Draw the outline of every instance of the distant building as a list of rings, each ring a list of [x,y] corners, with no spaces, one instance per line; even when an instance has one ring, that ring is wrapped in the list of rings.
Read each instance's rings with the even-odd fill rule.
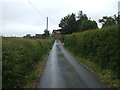
[[[52,35],[53,35],[55,39],[60,39],[61,37],[61,30],[59,29],[57,30],[53,30]]]
[[[37,34],[33,37],[40,38],[42,37],[42,34]]]

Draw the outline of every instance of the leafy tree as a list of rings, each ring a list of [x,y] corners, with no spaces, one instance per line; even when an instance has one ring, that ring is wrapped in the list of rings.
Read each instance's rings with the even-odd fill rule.
[[[86,14],[82,14],[84,13],[81,11],[79,11],[78,14],[77,18],[79,19],[76,21],[80,21],[78,22],[80,23],[85,20],[88,20],[88,18]]]
[[[116,24],[120,24],[120,15],[118,13],[118,16],[114,15],[114,17]]]
[[[79,32],[86,30],[94,29],[98,28],[97,23],[95,21],[89,20],[88,19],[87,15],[85,13],[84,15],[82,11],[79,11],[77,18],[78,18],[77,23],[78,27],[78,31],[81,31]]]
[[[118,20],[118,24],[120,24],[120,15],[118,15],[118,19],[116,20]]]
[[[80,10],[77,17],[77,21],[76,18],[75,14],[71,13],[73,14],[69,14],[63,18],[62,19],[60,22],[59,27],[61,27],[61,33],[64,34],[71,34],[75,32],[80,32],[86,30],[94,29],[98,28],[97,23],[95,21],[89,20],[86,14],[85,14],[81,11]]]
[[[23,37],[25,38],[30,38],[31,36],[31,34],[27,34],[27,35]]]
[[[106,26],[114,25],[117,24],[118,20],[118,16],[117,18],[115,14],[114,17],[109,16],[111,17],[105,16],[104,15],[102,19],[99,19],[99,22],[102,23],[102,28]]]
[[[115,24],[119,24],[117,23],[120,22],[119,17],[120,15],[117,16],[116,13],[113,17],[115,21]]]
[[[61,27],[62,31],[60,32],[63,34],[70,34],[77,31],[76,24],[76,18],[75,14],[71,13],[73,14],[69,14],[63,18],[62,19],[60,22],[59,27]]]
[[[48,37],[50,34],[48,30],[46,29],[45,28],[44,35],[46,37]]]
[[[96,21],[86,20],[84,20],[79,26],[80,31],[89,30],[93,29],[97,29],[98,27]]]
[[[26,37],[31,37],[31,34],[27,34]]]

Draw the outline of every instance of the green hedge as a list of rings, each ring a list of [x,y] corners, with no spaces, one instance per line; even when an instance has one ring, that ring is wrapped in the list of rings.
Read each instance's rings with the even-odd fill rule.
[[[119,57],[120,52],[120,48],[119,44],[120,46],[119,39],[120,41],[119,31],[117,26],[109,26],[111,27],[107,27],[102,29],[87,31],[80,33],[76,33],[69,35],[62,36],[61,40],[65,43],[65,46],[69,48],[72,51],[78,55],[82,57],[88,58],[92,61],[99,65],[103,68],[110,70],[116,74],[120,77],[120,55]]]
[[[2,85],[3,83],[3,88],[11,88],[22,87],[22,85],[26,83],[28,75],[34,70],[38,60],[40,60],[44,57],[43,56],[47,54],[52,46],[53,41],[51,40],[46,40],[32,39],[16,38],[2,38],[3,43],[2,44],[2,59],[3,71],[2,76],[3,80],[1,81],[3,81]]]

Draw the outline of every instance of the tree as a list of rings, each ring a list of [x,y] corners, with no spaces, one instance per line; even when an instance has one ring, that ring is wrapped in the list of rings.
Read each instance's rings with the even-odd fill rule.
[[[105,16],[104,15],[102,19],[99,19],[99,23],[102,23],[102,28],[106,26],[114,25],[117,24],[118,20],[117,22],[117,18],[115,14],[114,17],[109,16],[111,17]]]
[[[114,17],[116,24],[120,24],[120,15],[118,13],[118,16],[114,15]]]
[[[88,20],[88,18],[86,14],[82,14],[84,13],[81,11],[79,11],[78,14],[77,18],[79,19],[76,21],[80,21],[78,22],[80,23],[85,20]]]
[[[86,14],[85,14],[81,11],[79,11],[77,18],[76,18],[75,14],[71,13],[73,14],[69,14],[63,18],[62,18],[60,22],[59,27],[61,27],[61,33],[64,34],[71,34],[75,32],[79,32],[87,30],[99,28],[98,27],[96,22],[89,19],[88,18]]]
[[[24,36],[24,38],[31,38],[31,34],[26,34],[28,35]]]
[[[48,30],[46,28],[44,32],[45,37],[48,37],[50,34]]]
[[[98,27],[96,21],[86,20],[84,20],[79,26],[80,31],[90,30],[93,29],[97,29]]]
[[[96,22],[89,19],[89,21],[87,15],[85,14],[81,11],[79,11],[77,18],[78,18],[77,23],[78,28],[79,32],[87,30],[99,28],[98,27]]]
[[[71,13],[73,14],[69,14],[63,18],[62,19],[60,22],[59,27],[61,27],[62,31],[60,32],[63,34],[70,34],[77,31],[76,24],[76,18],[75,14]]]

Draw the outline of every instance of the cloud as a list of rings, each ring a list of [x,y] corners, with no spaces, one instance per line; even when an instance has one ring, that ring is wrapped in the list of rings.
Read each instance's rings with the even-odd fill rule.
[[[10,33],[8,34],[11,35],[17,36],[15,35],[20,36],[22,35],[22,36],[26,34],[30,34],[33,35],[39,33],[43,33],[43,28],[45,27],[36,26],[32,26],[24,24],[9,24],[4,27],[3,35],[9,35],[6,33]]]
[[[28,33],[32,34],[39,33],[43,33],[45,28],[46,28],[46,17],[49,17],[49,30],[52,32],[53,29],[55,29],[59,28],[58,25],[61,19],[62,18],[68,14],[75,13],[77,16],[78,11],[80,11],[81,10],[94,20],[99,21],[97,20],[101,18],[104,16],[110,16],[116,14],[117,14],[118,6],[117,8],[118,2],[118,0],[29,0],[29,3],[28,0],[3,0],[2,3],[1,7],[2,7],[1,13],[2,13],[0,17],[2,17],[4,26],[3,33],[5,35],[18,35],[22,36]],[[2,25],[1,23],[3,22],[0,22],[1,26]],[[31,2],[32,4],[32,5],[30,4]]]

